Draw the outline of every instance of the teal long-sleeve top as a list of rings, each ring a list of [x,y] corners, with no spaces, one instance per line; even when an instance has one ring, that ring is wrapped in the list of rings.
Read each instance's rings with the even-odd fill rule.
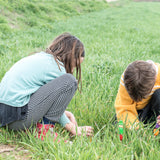
[[[52,80],[66,73],[65,69],[64,67],[60,65],[61,71],[60,71],[56,62],[53,56],[50,54],[43,52],[39,52],[41,53],[36,53],[27,57],[23,58],[12,66],[8,72],[5,75],[2,80],[0,84],[0,103],[3,103],[9,105],[13,107],[20,107],[24,106],[29,102],[30,98],[31,95],[35,92],[42,86]],[[63,126],[64,126],[71,121],[68,118],[64,113],[61,117],[59,121],[59,123]]]

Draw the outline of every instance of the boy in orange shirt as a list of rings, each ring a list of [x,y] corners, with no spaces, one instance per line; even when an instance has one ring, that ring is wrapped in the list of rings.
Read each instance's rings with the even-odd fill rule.
[[[134,128],[138,129],[139,127],[139,122],[141,121],[145,123],[149,121],[153,118],[157,118],[157,122],[160,126],[160,114],[160,64],[154,62],[150,60],[149,61],[145,61],[137,60],[139,61],[135,61],[128,65],[128,66],[124,72],[121,77],[120,84],[118,92],[115,103],[116,114],[118,120],[122,120],[126,125],[127,128]]]

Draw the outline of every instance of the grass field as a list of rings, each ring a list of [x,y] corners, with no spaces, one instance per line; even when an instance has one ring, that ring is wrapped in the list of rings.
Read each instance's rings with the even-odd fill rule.
[[[160,45],[159,41],[160,33],[160,3],[156,2],[142,2],[118,1],[109,5],[104,1],[71,1],[53,1],[55,5],[51,5],[51,1],[44,2],[43,0],[34,2],[28,1],[22,3],[20,0],[12,1],[11,0],[5,1],[0,0],[0,80],[5,73],[16,61],[32,52],[37,51],[44,50],[51,41],[58,35],[64,32],[70,32],[79,38],[84,44],[86,52],[85,60],[82,66],[82,78],[83,90],[81,95],[78,91],[67,108],[74,113],[79,125],[90,125],[94,127],[95,132],[93,138],[79,137],[72,138],[72,145],[63,143],[53,143],[50,137],[43,142],[36,139],[32,133],[28,133],[28,136],[22,132],[17,133],[0,128],[0,145],[6,144],[15,146],[15,152],[0,153],[0,159],[18,159],[17,157],[25,159],[54,159],[59,160],[63,159],[68,160],[76,159],[81,160],[92,160],[111,159],[122,160],[127,159],[138,160],[152,160],[160,159],[160,136],[154,137],[150,126],[137,131],[124,130],[124,138],[122,142],[118,138],[118,127],[112,124],[112,118],[115,114],[114,104],[119,84],[120,76],[129,63],[135,60],[146,60],[150,59],[160,63],[159,57],[160,51]],[[69,135],[57,124],[56,129],[65,139],[69,139]],[[20,152],[18,149],[19,147],[24,147]]]

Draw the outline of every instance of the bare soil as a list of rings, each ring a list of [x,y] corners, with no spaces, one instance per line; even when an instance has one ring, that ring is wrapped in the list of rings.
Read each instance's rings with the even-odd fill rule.
[[[19,147],[12,145],[6,145],[0,144],[0,158],[6,159],[8,156],[13,157],[13,159],[20,160],[29,160],[32,158],[30,157],[29,156],[29,151],[24,149],[23,147]]]

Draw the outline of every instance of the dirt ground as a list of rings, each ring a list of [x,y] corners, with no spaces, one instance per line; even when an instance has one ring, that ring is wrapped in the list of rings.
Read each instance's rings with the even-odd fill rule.
[[[19,160],[23,160],[21,159],[26,160],[30,160],[31,158],[29,156],[29,151],[24,149],[23,147],[19,147],[12,145],[6,145],[0,144],[0,160],[1,158],[5,159],[9,156],[14,160],[14,159]]]

